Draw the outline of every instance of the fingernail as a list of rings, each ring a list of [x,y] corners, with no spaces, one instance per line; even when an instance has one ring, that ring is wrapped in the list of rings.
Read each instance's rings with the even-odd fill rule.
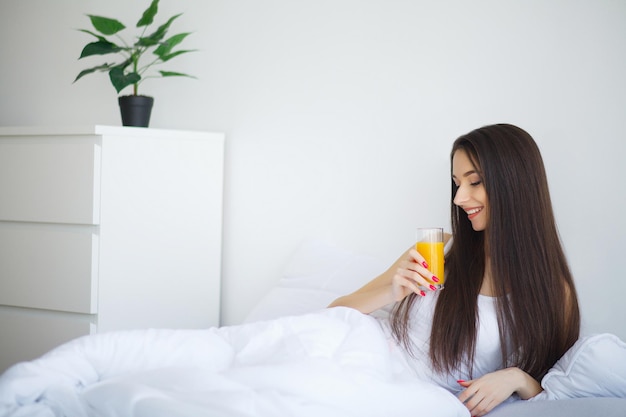
[[[422,265],[424,268],[428,268],[428,264],[425,260],[423,263],[422,261]]]
[[[466,381],[464,380],[457,380],[457,383],[463,383]]]
[[[429,287],[432,291],[436,291],[437,289],[438,288],[433,285],[430,285]]]
[[[433,275],[431,279],[432,279],[433,282],[438,282],[440,281],[439,278]]]
[[[426,293],[422,290],[420,290],[420,295],[423,297],[427,296],[426,295]]]

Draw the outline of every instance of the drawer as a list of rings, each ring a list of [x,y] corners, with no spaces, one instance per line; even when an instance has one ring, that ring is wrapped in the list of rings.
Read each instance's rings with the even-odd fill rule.
[[[57,314],[0,307],[0,361],[0,374],[10,366],[18,362],[35,359],[52,349],[64,343],[81,336],[95,333],[95,325],[93,316],[81,316],[66,314]]]
[[[2,137],[0,141],[0,220],[11,221],[28,221],[58,223],[98,224],[99,218],[100,147],[94,138],[72,138]]]
[[[40,309],[87,313],[97,312],[98,250],[99,239],[94,226],[85,226],[15,223],[0,222],[0,305],[27,307]]]

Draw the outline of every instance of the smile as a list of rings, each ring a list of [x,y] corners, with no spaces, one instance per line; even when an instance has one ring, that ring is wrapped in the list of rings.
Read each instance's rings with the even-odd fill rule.
[[[483,210],[482,206],[481,208],[475,208],[468,210],[466,210],[467,216],[468,214],[468,219],[472,220],[475,216]]]

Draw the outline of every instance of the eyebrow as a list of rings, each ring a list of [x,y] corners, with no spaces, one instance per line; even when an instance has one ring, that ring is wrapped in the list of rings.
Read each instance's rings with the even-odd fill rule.
[[[463,174],[463,177],[467,177],[473,174],[476,174],[481,175],[475,170],[471,170]],[[453,173],[452,178],[457,178]]]

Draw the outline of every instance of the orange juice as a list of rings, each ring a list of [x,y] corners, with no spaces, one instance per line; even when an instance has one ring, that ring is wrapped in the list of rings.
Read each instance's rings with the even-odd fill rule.
[[[444,242],[417,242],[416,249],[425,259],[429,269],[440,281],[435,284],[443,285],[445,277],[444,272]]]

